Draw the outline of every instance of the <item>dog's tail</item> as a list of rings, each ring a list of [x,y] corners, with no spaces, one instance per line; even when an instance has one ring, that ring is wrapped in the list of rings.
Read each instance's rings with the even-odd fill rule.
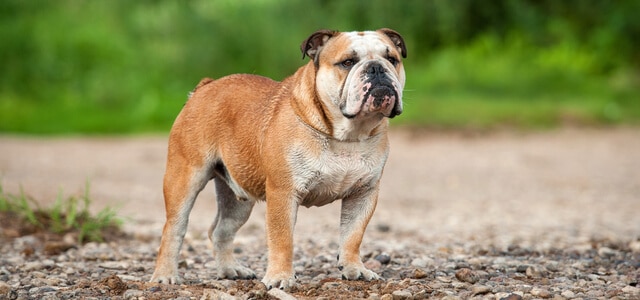
[[[196,86],[193,90],[189,92],[188,96],[189,100],[193,94],[201,87],[206,85],[214,81],[214,79],[208,78],[203,78]]]

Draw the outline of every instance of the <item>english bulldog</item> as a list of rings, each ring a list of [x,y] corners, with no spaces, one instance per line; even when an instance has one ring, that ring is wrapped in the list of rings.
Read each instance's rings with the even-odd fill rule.
[[[322,30],[313,33],[301,43],[302,58],[309,57],[310,61],[281,82],[255,75],[237,74],[214,80],[206,77],[196,86],[174,123],[169,136],[168,155],[163,185],[166,219],[152,282],[175,284],[181,283],[178,267],[179,254],[187,228],[189,215],[196,197],[212,178],[216,191],[217,213],[208,233],[211,240],[219,278],[246,279],[256,278],[255,272],[241,264],[233,257],[233,242],[236,232],[247,220],[256,202],[266,201],[266,224],[268,255],[268,266],[262,281],[268,288],[286,289],[295,285],[295,276],[292,264],[294,227],[299,206],[322,206],[341,199],[340,230],[338,264],[344,280],[377,280],[381,277],[363,266],[359,252],[365,229],[376,207],[380,180],[389,151],[387,132],[388,120],[403,112],[402,98],[405,76],[402,60],[408,54],[403,38],[394,30],[384,28],[375,31],[345,32]]]

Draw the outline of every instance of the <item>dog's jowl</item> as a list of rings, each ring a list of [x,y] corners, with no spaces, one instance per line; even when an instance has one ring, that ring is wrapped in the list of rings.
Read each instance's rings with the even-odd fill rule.
[[[298,206],[321,206],[341,199],[339,264],[343,278],[351,280],[375,280],[381,277],[364,267],[359,252],[365,229],[376,207],[380,179],[389,151],[387,133],[388,119],[403,113],[402,97],[405,78],[402,59],[406,56],[406,48],[401,35],[389,28],[375,31],[343,32],[320,30],[310,35],[301,45],[303,57],[311,60],[282,82],[254,75],[239,74],[227,76],[216,80],[204,79],[198,84],[175,121],[170,133],[167,164],[163,187],[166,212],[166,221],[152,281],[173,284],[179,283],[178,260],[190,213],[197,195],[209,181],[213,180],[216,188],[217,214],[209,231],[214,250],[219,278],[256,278],[254,272],[234,259],[232,246],[235,234],[246,221],[256,201],[266,201],[266,222],[268,253],[268,267],[262,281],[267,287],[288,288],[296,283],[292,264],[293,250],[293,233]]]

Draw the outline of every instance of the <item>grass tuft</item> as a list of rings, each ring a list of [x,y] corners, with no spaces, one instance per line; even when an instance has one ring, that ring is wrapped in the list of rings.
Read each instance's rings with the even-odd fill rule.
[[[90,214],[89,208],[91,204],[88,182],[83,196],[71,196],[65,197],[59,194],[54,205],[48,208],[41,208],[35,200],[25,194],[22,188],[17,195],[5,192],[0,184],[0,214],[4,220],[11,220],[6,222],[0,222],[1,227],[11,227],[4,232],[12,232],[13,237],[37,233],[60,235],[71,233],[77,234],[77,242],[80,244],[88,242],[104,242],[106,236],[119,231],[123,221],[117,215],[113,208],[106,207],[95,215]]]

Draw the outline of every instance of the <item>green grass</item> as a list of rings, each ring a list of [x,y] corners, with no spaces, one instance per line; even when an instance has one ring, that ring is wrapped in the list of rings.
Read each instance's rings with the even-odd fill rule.
[[[408,64],[408,76],[404,98],[405,112],[393,124],[428,126],[442,128],[471,128],[488,129],[505,126],[520,128],[548,128],[566,125],[589,126],[603,126],[621,124],[638,125],[640,120],[640,92],[637,88],[640,80],[637,74],[629,70],[619,70],[609,75],[597,74],[593,56],[586,51],[568,44],[560,44],[549,48],[539,49],[520,41],[500,43],[489,35],[465,47],[453,48],[433,53],[426,63],[416,66]]]
[[[167,132],[185,101],[188,93],[202,77],[219,77],[233,73],[254,73],[281,80],[307,61],[300,60],[299,43],[314,30],[321,28],[352,30],[392,27],[403,34],[407,43],[405,113],[394,120],[392,124],[452,128],[490,128],[506,126],[521,128],[548,128],[569,124],[602,126],[640,123],[640,58],[633,39],[621,39],[621,32],[636,33],[640,25],[634,13],[638,1],[603,2],[596,6],[589,3],[553,4],[524,1],[494,1],[489,3],[472,1],[321,1],[317,2],[265,0],[247,1],[75,1],[26,1],[0,1],[0,107],[0,132],[39,134],[115,134],[149,132]]]
[[[123,220],[118,217],[113,209],[108,207],[91,216],[89,209],[91,203],[88,184],[82,196],[58,196],[53,206],[48,208],[42,208],[31,198],[22,191],[17,195],[5,192],[0,185],[0,213],[10,214],[23,224],[4,224],[16,227],[29,226],[38,231],[59,235],[72,232],[77,234],[77,240],[79,244],[92,241],[103,242],[107,231],[119,230]]]

